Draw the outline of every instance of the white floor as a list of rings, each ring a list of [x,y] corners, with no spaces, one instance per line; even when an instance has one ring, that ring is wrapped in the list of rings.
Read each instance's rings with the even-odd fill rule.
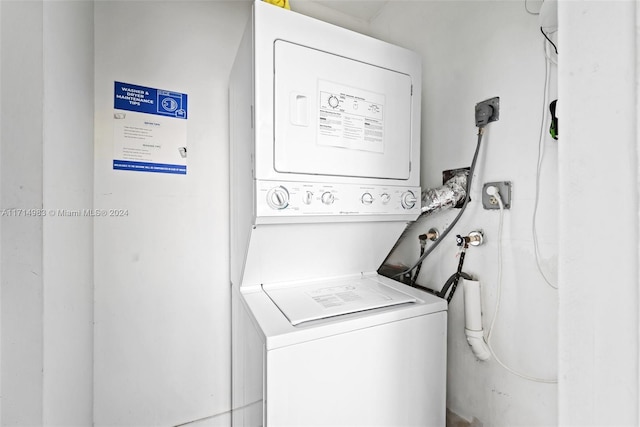
[[[175,427],[227,427],[231,425],[231,412],[221,414],[198,420],[177,426]],[[475,417],[471,422],[448,410],[447,411],[447,427],[482,427],[482,424]]]

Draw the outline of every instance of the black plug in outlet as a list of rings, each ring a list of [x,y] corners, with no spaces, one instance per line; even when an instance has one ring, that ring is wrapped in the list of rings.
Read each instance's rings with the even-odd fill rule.
[[[477,103],[475,107],[475,118],[477,127],[485,127],[488,123],[499,120],[499,97],[495,97],[490,99]]]

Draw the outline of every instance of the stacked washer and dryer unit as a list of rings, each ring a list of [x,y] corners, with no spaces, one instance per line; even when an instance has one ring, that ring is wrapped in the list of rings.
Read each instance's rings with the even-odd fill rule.
[[[446,341],[446,302],[375,273],[406,225],[420,214],[419,166],[421,70],[420,57],[409,51],[257,0],[237,54],[230,85],[232,348],[233,426],[443,426],[445,419]]]

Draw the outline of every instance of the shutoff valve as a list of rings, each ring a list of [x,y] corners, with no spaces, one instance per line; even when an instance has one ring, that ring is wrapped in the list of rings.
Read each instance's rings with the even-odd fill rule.
[[[482,231],[472,231],[466,236],[456,235],[456,244],[461,247],[468,248],[469,245],[476,246],[480,246],[483,242],[483,235]]]

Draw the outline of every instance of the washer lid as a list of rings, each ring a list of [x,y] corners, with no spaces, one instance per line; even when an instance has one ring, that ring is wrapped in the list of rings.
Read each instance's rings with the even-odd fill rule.
[[[275,285],[263,287],[266,293],[293,326],[304,322],[384,307],[417,302],[416,298],[382,283],[374,277],[359,277],[357,278],[343,278],[294,286],[282,287]]]

